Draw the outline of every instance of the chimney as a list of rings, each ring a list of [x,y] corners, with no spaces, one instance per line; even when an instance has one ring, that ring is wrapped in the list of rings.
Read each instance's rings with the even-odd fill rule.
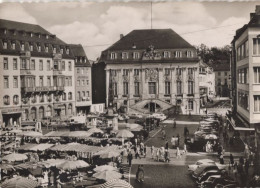
[[[260,15],[260,5],[256,5],[256,10],[255,11],[256,15]]]
[[[121,39],[125,36],[123,34],[120,34],[120,39]]]

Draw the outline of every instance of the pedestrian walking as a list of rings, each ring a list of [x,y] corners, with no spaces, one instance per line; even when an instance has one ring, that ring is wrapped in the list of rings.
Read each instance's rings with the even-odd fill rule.
[[[166,138],[165,149],[167,149],[168,151],[169,145],[168,140]]]
[[[140,147],[138,146],[136,150],[135,156],[136,160],[137,158],[141,159],[140,154]]]
[[[176,152],[176,156],[177,160],[179,158],[181,158],[181,154],[178,146]]]
[[[185,137],[189,135],[189,131],[186,125],[184,128],[184,135]]]
[[[144,146],[144,158],[146,158],[147,146]]]
[[[234,165],[234,158],[232,154],[230,154],[230,163],[233,168]]]
[[[174,128],[176,128],[176,122],[174,118],[173,127]]]
[[[237,180],[237,171],[238,173],[237,168],[238,166],[236,161],[234,164],[233,174],[234,172],[235,180]]]
[[[247,159],[246,158],[244,167],[245,169],[245,173],[248,177],[249,164],[249,160]]]
[[[171,143],[173,147],[174,148],[176,144],[175,143],[175,139],[174,134],[171,139]]]
[[[244,165],[244,158],[242,157],[239,158],[239,163],[242,165]]]
[[[137,141],[138,141],[136,137],[135,139],[135,145],[137,148]]]
[[[169,156],[169,150],[165,150],[165,162],[169,162],[170,161]]]
[[[164,129],[163,127],[162,134],[162,139],[164,140],[166,136],[166,134]]]
[[[120,156],[121,154],[121,161],[123,164],[124,158],[124,151],[121,151]]]
[[[156,157],[157,161],[159,161],[159,157],[160,153],[159,147],[156,152]]]
[[[132,161],[133,157],[131,151],[129,151],[127,158],[129,165],[130,167],[132,165]]]
[[[179,148],[180,139],[180,135],[178,133],[177,135],[177,145]]]
[[[154,152],[154,146],[151,146],[151,156],[153,160]]]
[[[183,154],[187,153],[187,147],[185,143],[184,142]]]
[[[224,164],[224,158],[222,153],[219,158],[220,164]]]

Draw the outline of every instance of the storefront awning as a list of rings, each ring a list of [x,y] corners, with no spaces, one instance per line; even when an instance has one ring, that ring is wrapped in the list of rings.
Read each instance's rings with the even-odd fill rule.
[[[254,128],[250,128],[238,126],[236,126],[236,124],[234,120],[233,121],[229,118],[227,118],[228,121],[232,126],[235,131],[255,131],[255,129]]]

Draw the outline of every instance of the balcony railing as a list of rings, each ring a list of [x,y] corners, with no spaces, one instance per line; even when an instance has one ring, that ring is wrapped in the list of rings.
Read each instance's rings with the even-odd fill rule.
[[[41,87],[22,87],[22,92],[26,93],[35,92],[45,92],[60,91],[64,91],[64,86],[43,86]]]
[[[53,75],[62,75],[62,71],[60,70],[53,70]]]
[[[20,69],[20,75],[31,75],[31,71],[27,69]]]

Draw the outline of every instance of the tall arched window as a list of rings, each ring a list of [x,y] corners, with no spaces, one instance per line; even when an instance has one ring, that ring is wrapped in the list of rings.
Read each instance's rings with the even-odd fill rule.
[[[40,94],[39,96],[41,104],[43,101],[44,103],[44,94]]]
[[[25,120],[29,120],[29,110],[27,109],[25,109],[24,114],[24,118]]]
[[[10,105],[10,97],[7,95],[6,94],[3,98],[4,105]]]
[[[63,93],[62,96],[62,100],[65,101],[66,101],[66,93]]]
[[[72,104],[69,104],[68,107],[68,111],[67,115],[72,115]]]
[[[39,119],[43,119],[44,117],[44,107],[41,106],[39,109]]]
[[[33,120],[37,119],[37,113],[36,115],[37,112],[35,107],[32,107],[31,112],[31,119]]]
[[[52,94],[49,94],[47,98],[49,98],[47,100],[49,101],[47,102],[52,102]]]
[[[18,95],[14,95],[13,98],[13,102],[15,105],[19,104],[19,96]]]
[[[51,117],[52,115],[52,110],[51,106],[48,106],[46,111],[46,115],[47,117]]]
[[[72,100],[72,92],[69,92],[68,95],[68,100]]]

